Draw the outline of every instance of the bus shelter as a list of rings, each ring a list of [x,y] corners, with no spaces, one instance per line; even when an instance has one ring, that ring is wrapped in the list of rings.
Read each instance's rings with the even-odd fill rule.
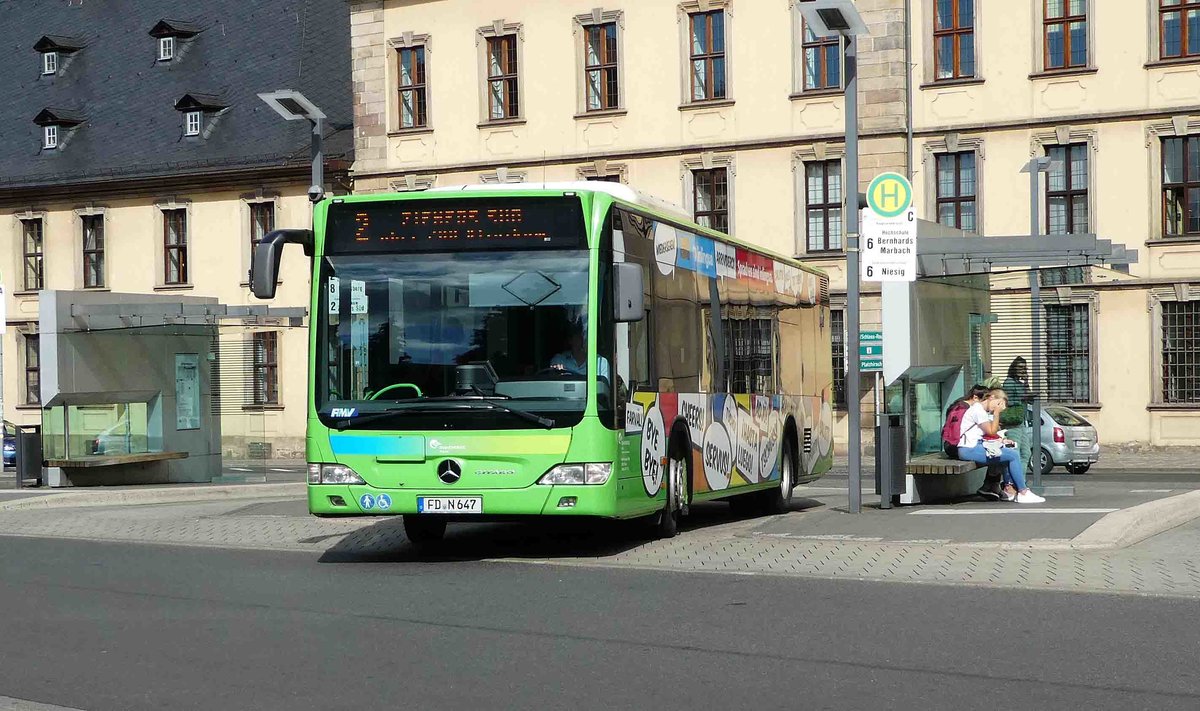
[[[1124,272],[1137,260],[1137,252],[1091,234],[1042,236],[975,236],[921,220],[917,243],[918,279],[913,282],[891,282],[882,284],[883,378],[885,389],[876,441],[877,483],[886,503],[912,503],[969,494],[982,483],[983,471],[973,471],[970,476],[946,476],[951,469],[932,475],[938,466],[911,467],[914,458],[927,462],[942,452],[941,430],[947,408],[973,385],[1009,375],[997,363],[1019,362],[1027,366],[1030,422],[1039,422],[1053,373],[1048,371],[1043,349],[1055,324],[1046,322],[1042,286],[1070,284],[1088,270]],[[1037,427],[1027,429],[1029,452],[1038,453]],[[1041,483],[1035,465],[1033,485]],[[1011,288],[1024,282],[1023,291]]]
[[[261,408],[254,408],[256,387],[252,333],[303,326],[307,309],[225,305],[212,298],[49,290],[41,293],[39,311],[42,481],[51,487],[252,480],[265,476],[266,458],[254,450],[269,446]]]

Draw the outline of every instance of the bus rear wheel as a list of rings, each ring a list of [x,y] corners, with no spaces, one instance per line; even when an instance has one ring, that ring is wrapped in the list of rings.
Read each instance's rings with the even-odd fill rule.
[[[420,515],[403,515],[403,523],[405,535],[413,545],[422,545],[439,542],[443,540],[447,525],[445,520],[433,517]]]
[[[761,501],[764,512],[771,514],[782,514],[788,511],[794,488],[796,465],[795,445],[793,437],[789,435],[785,440],[781,458],[779,487],[763,492]]]

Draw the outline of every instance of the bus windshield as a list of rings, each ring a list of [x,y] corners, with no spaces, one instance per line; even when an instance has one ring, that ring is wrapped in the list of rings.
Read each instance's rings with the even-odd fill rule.
[[[403,429],[484,429],[537,427],[536,418],[514,416],[513,409],[552,421],[556,427],[576,425],[584,414],[589,368],[604,367],[586,354],[589,255],[586,249],[541,249],[537,250],[432,252],[417,254],[353,254],[324,256],[321,273],[320,321],[324,324],[318,336],[318,411],[327,424],[353,410],[356,416],[377,412],[395,412],[371,421],[372,428]]]

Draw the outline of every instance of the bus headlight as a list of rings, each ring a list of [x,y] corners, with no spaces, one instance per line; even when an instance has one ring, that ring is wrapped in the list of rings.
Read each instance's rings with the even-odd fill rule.
[[[611,474],[611,463],[587,463],[585,464],[564,464],[555,467],[540,478],[537,484],[546,485],[602,485],[607,482]]]
[[[352,469],[344,465],[330,464],[308,463],[308,484],[365,484],[364,480]]]

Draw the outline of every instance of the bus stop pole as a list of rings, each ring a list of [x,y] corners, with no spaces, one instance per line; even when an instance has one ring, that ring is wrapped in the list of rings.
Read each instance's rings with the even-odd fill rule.
[[[846,149],[845,153],[846,213],[847,299],[847,327],[848,371],[846,382],[848,421],[848,509],[850,513],[860,513],[862,504],[861,483],[861,409],[859,345],[860,341],[859,226],[859,166],[858,143],[857,70],[857,43],[854,34],[846,34],[845,60],[845,92]]]
[[[1031,440],[1032,478],[1029,484],[1034,490],[1041,491],[1041,413],[1042,409],[1041,390],[1041,313],[1040,274],[1038,270],[1031,268],[1029,278],[1031,301],[1031,320],[1032,362],[1029,369],[1030,387],[1033,398],[1032,403]],[[1030,235],[1035,239],[1040,236],[1039,203],[1039,177],[1042,169],[1048,169],[1050,164],[1047,160],[1044,165],[1036,157],[1030,164],[1030,196],[1031,214]]]

